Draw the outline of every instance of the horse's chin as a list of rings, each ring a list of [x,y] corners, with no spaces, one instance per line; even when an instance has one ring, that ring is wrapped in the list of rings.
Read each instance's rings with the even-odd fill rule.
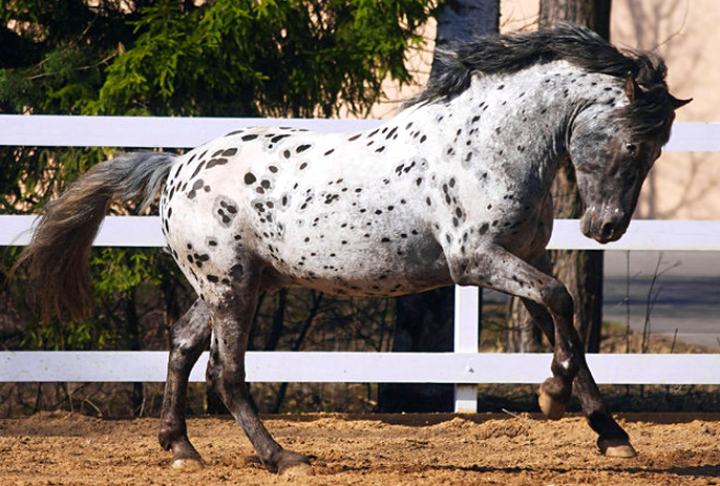
[[[593,239],[598,242],[602,244],[606,244],[615,241],[621,237],[619,236],[614,236],[610,238],[606,237],[602,235],[592,235],[594,236],[589,236]]]
[[[627,229],[627,225],[605,223],[597,218],[593,218],[586,212],[580,220],[580,227],[583,235],[600,243],[605,244],[616,241],[621,238]]]

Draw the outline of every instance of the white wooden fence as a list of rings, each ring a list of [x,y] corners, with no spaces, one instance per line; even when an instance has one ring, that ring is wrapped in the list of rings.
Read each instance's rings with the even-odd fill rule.
[[[455,342],[452,353],[248,352],[247,377],[250,382],[408,382],[456,384],[456,411],[476,410],[476,383],[540,383],[549,375],[550,354],[478,354],[477,289],[456,287]],[[330,120],[199,118],[29,116],[0,115],[0,145],[19,146],[80,146],[188,148],[196,146],[235,129],[252,126],[291,126],[326,132],[368,129],[382,122],[374,120]],[[167,352],[7,352],[0,352],[0,382],[100,382],[161,382],[165,380]],[[557,220],[549,248],[564,249],[720,251],[720,221],[634,221],[621,241],[603,246],[582,236],[576,220]],[[604,354],[588,356],[588,361],[599,384],[720,384],[720,355],[658,355]],[[107,217],[94,244],[98,246],[155,247],[164,245],[158,217]],[[720,123],[677,123],[665,151],[720,152]],[[34,216],[0,215],[0,246],[23,245],[28,242]],[[205,354],[193,370],[191,381],[204,381]]]

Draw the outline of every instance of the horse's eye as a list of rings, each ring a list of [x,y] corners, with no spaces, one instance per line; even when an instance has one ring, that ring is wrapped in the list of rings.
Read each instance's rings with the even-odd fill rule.
[[[633,144],[629,143],[627,144],[626,145],[626,149],[630,155],[635,155],[637,151],[637,146]]]

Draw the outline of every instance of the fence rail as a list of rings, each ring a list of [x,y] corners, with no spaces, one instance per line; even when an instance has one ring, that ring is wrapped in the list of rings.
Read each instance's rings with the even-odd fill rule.
[[[236,129],[260,126],[301,128],[325,133],[336,132],[348,132],[371,129],[381,124],[382,120],[295,119],[251,118],[212,118],[206,117],[186,118],[168,117],[72,116],[50,115],[0,115],[0,145],[11,146],[105,147],[148,148],[193,148]],[[674,124],[672,136],[663,150],[673,152],[720,152],[720,123],[685,122]]]
[[[546,354],[480,354],[476,353],[478,293],[476,289],[456,287],[455,345],[453,353],[248,352],[247,369],[249,381],[276,382],[435,382],[456,384],[456,410],[476,409],[476,383],[539,383],[548,375],[551,356]],[[199,145],[238,128],[254,126],[290,126],[325,132],[347,132],[367,129],[382,123],[377,120],[325,120],[218,118],[105,117],[40,116],[0,115],[0,146],[79,146],[188,148]],[[0,382],[93,381],[137,381],[160,382],[165,380],[166,352],[19,352],[0,352]],[[602,246],[582,236],[577,220],[557,220],[549,248],[564,249],[720,251],[720,221],[635,221],[621,241]],[[605,354],[589,356],[588,362],[600,384],[720,384],[720,355],[657,355]],[[98,246],[155,247],[164,245],[158,217],[107,217],[94,244]],[[665,151],[720,152],[720,123],[677,123]],[[29,240],[34,216],[0,215],[0,246],[26,245]],[[203,381],[205,354],[191,374],[191,381]]]
[[[720,251],[720,221],[642,220],[635,220],[621,240],[603,245],[582,235],[578,219],[555,220],[553,233],[547,249],[568,249],[626,251]],[[165,243],[161,230],[159,216],[107,216],[104,221],[99,233],[93,245],[105,247],[163,247]],[[37,217],[24,215],[0,215],[0,246],[24,246],[29,242],[33,223]]]
[[[449,353],[290,352],[274,351],[270,352],[248,352],[246,358],[247,381],[253,382],[400,383],[537,384],[549,376],[551,354]],[[165,382],[168,353],[163,351],[89,351],[23,352],[0,352],[0,382],[125,382],[130,381]],[[717,384],[720,365],[720,354],[685,354],[681,355],[649,354],[588,354],[588,362],[598,383],[626,385],[651,383],[665,385],[687,384],[689,379],[694,384]],[[208,358],[207,352],[202,355],[190,376],[191,382],[202,382]]]

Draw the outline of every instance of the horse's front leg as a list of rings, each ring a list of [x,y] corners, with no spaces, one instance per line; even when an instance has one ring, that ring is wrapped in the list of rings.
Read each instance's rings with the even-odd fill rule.
[[[208,304],[213,317],[213,333],[206,379],[223,400],[228,409],[247,435],[263,465],[270,471],[281,473],[292,466],[294,473],[310,473],[309,460],[306,456],[284,449],[271,436],[262,423],[251,401],[245,378],[245,356],[250,326],[257,302],[259,276],[255,278],[247,275],[242,282],[235,282],[233,289],[218,284],[213,289],[217,297],[216,301]]]
[[[603,454],[612,457],[630,458],[638,455],[630,443],[628,435],[613,418],[606,403],[601,394],[587,365],[586,360],[582,360],[579,364],[579,370],[574,382],[575,390],[585,415],[591,427],[598,435],[597,444]],[[544,307],[531,301],[522,300],[536,324],[544,331],[552,328],[553,324],[552,319]],[[548,334],[549,341],[554,344],[554,334]]]
[[[573,325],[574,304],[572,298],[562,283],[519,258],[499,246],[490,244],[480,248],[477,254],[469,256],[453,255],[447,256],[454,282],[460,285],[475,285],[489,288],[519,297],[536,303],[543,307],[551,317],[554,324],[546,329],[553,328],[554,354],[551,368],[553,376],[549,378],[541,385],[539,393],[539,403],[544,414],[550,419],[558,419],[564,414],[565,406],[571,397],[573,380],[580,369],[586,366],[583,347]]]
[[[173,324],[170,330],[170,350],[167,377],[162,408],[159,440],[162,447],[173,452],[172,467],[186,469],[196,469],[202,467],[202,459],[188,439],[185,414],[186,410],[188,381],[191,370],[202,353],[207,348],[212,330],[209,324],[210,315],[203,302],[198,299],[182,318]]]
[[[633,457],[637,454],[630,443],[628,435],[617,423],[613,418],[607,405],[601,394],[587,365],[586,360],[580,360],[579,365],[579,370],[574,382],[574,388],[582,407],[584,413],[591,427],[598,435],[597,444],[603,454],[613,457]],[[555,336],[553,319],[543,306],[527,299],[522,299],[524,304],[535,323],[545,334],[554,348],[555,342]],[[547,253],[543,251],[540,257],[531,263],[541,271],[549,275],[552,271],[552,264]]]

